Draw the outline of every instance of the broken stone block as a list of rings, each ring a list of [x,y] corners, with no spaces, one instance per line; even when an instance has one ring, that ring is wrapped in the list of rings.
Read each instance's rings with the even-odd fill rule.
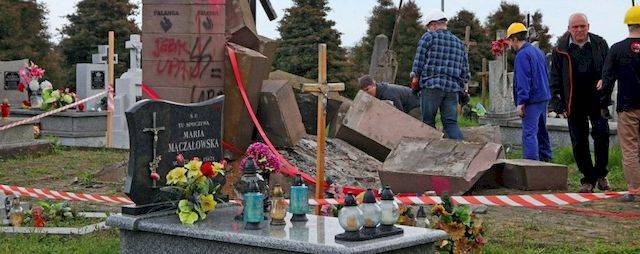
[[[229,37],[229,41],[246,47],[255,50],[259,50],[259,45],[260,45],[257,33],[255,22],[249,1],[243,0],[226,0],[226,33]]]
[[[295,95],[296,99],[302,118],[305,128],[307,134],[313,135],[317,135],[317,124],[318,102],[318,95],[311,93],[296,93]],[[349,99],[341,96],[335,93],[330,93],[327,101],[326,116],[326,122],[328,126],[334,120],[338,110],[344,101],[350,101]]]
[[[443,133],[406,114],[387,103],[379,100],[360,90],[357,95],[342,122],[342,127],[336,132],[336,137],[345,141],[358,148],[381,161],[384,161],[392,150],[397,146],[403,137],[428,138],[441,138]]]
[[[300,76],[280,70],[275,70],[269,74],[269,79],[274,80],[287,80],[289,85],[293,88],[296,93],[297,93],[301,92],[301,88],[304,83],[312,83],[316,82],[316,81]]]
[[[450,195],[461,195],[468,191],[498,159],[504,158],[504,153],[501,145],[493,143],[473,143],[448,139],[428,138],[414,138],[402,138],[398,145],[389,155],[379,173],[382,184],[388,185],[397,193],[422,193],[426,191],[434,191],[439,195],[443,194]]]
[[[538,191],[545,190],[567,190],[568,169],[567,166],[563,165],[531,160],[521,159],[514,159],[512,160],[500,160],[497,164],[502,165],[502,181],[505,187],[514,189]]]
[[[274,146],[281,148],[290,148],[296,145],[305,133],[305,131],[301,116],[297,106],[292,88],[285,84],[288,82],[284,80],[277,81],[273,79],[264,81],[260,95],[259,112],[258,116],[263,127],[267,135]]]
[[[345,100],[340,106],[335,117],[330,123],[328,130],[328,137],[334,138],[342,126],[342,122],[352,104],[352,100]]]
[[[275,58],[275,56],[278,45],[276,41],[267,37],[262,36],[258,35],[259,43],[259,50],[263,55],[269,59],[267,64],[269,65],[267,66],[272,66],[273,61]],[[270,68],[269,70],[266,71],[270,71]]]
[[[253,135],[254,125],[248,113],[241,96],[234,76],[230,61],[226,59],[225,76],[230,77],[225,80],[224,92],[225,96],[224,113],[224,137],[225,141],[242,150],[246,149],[252,140]],[[264,70],[270,68],[267,64],[267,58],[259,52],[233,43],[228,44],[235,49],[241,77],[248,99],[252,106],[254,113],[257,113],[259,98],[259,93],[268,72]],[[226,154],[227,158],[234,159],[240,155],[230,153]],[[261,73],[265,75],[258,75]]]
[[[502,138],[499,126],[489,125],[484,125],[480,126],[461,128],[465,141],[472,142],[490,142],[500,144],[502,144]]]

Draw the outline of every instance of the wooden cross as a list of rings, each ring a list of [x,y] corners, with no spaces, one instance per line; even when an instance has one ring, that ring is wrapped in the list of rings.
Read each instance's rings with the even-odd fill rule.
[[[488,68],[488,61],[485,57],[482,60],[482,72],[476,74],[481,77],[481,97],[483,106],[487,107],[488,103],[488,79],[489,75]]]
[[[318,84],[309,83],[303,84],[302,88],[303,92],[313,92],[318,94],[317,139],[317,154],[316,177],[316,182],[315,199],[323,199],[324,195],[324,172],[326,136],[326,111],[329,92],[345,91],[345,83],[327,83],[327,71],[326,54],[327,48],[326,44],[319,44],[318,77]],[[317,206],[315,211],[319,216],[320,212],[320,206]]]
[[[465,46],[465,50],[467,53],[467,58],[471,46],[474,46],[478,44],[474,41],[470,41],[470,36],[471,28],[470,26],[466,26],[465,29],[465,33],[464,40],[463,42]],[[460,116],[462,113],[462,108],[460,104],[458,104],[457,109],[458,116]],[[469,88],[469,84],[468,82],[465,86],[464,90],[468,90]]]

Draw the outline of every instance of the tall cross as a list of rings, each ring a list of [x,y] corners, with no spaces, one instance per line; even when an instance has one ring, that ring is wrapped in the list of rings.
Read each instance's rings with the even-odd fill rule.
[[[317,128],[317,154],[316,177],[316,182],[315,199],[323,199],[324,193],[324,172],[326,136],[326,111],[329,92],[345,91],[345,83],[327,83],[327,73],[326,54],[327,48],[326,44],[319,44],[318,77],[318,83],[316,84],[311,83],[303,84],[302,92],[311,92],[318,93],[318,105]],[[320,206],[316,206],[316,214],[320,214]]]
[[[465,50],[467,54],[467,58],[468,57],[471,46],[474,46],[478,44],[474,41],[471,41],[470,38],[471,28],[470,26],[466,26],[465,29],[465,33],[464,40]],[[458,103],[457,108],[458,115],[461,115],[462,113],[462,108],[460,104],[459,105]],[[469,89],[469,83],[468,83],[463,86],[465,86],[464,89],[465,91]]]
[[[130,37],[129,41],[125,41],[125,48],[130,50],[129,51],[129,59],[130,57],[129,69],[141,69],[140,64],[142,47],[142,43],[140,39],[140,35],[136,34],[131,34]]]
[[[481,77],[481,97],[483,106],[487,106],[488,104],[488,79],[489,75],[488,68],[488,61],[485,57],[482,60],[482,68],[480,73],[476,74]]]
[[[153,159],[151,163],[150,164],[150,169],[151,173],[156,173],[156,172],[160,158],[157,155],[157,151],[158,133],[165,130],[165,127],[158,127],[157,124],[157,113],[153,111],[153,126],[150,128],[145,128],[144,127],[143,132],[149,132],[153,133]],[[156,185],[156,181],[154,178],[153,182],[153,186],[155,189]]]

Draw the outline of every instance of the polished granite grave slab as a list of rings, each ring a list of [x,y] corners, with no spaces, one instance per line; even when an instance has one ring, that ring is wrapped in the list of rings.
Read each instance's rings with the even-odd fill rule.
[[[335,235],[344,232],[338,223],[338,218],[308,215],[309,221],[305,223],[289,223],[290,214],[287,218],[287,224],[283,226],[270,226],[267,221],[263,222],[263,230],[243,230],[243,223],[233,220],[237,207],[225,206],[208,215],[206,220],[190,226],[182,225],[174,212],[156,215],[138,216],[116,215],[110,216],[107,221],[108,226],[119,228],[121,241],[121,253],[434,253],[434,243],[448,237],[444,231],[413,227],[399,226],[404,229],[404,234],[395,236],[359,242],[344,242],[334,240]]]

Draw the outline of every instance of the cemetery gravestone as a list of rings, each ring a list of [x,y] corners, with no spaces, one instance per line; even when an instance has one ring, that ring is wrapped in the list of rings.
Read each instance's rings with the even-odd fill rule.
[[[165,185],[167,173],[177,165],[176,156],[181,153],[187,161],[196,156],[205,161],[222,161],[222,121],[224,96],[220,96],[213,99],[194,104],[177,104],[166,101],[160,101],[144,100],[137,103],[126,112],[130,141],[130,156],[125,187],[125,192],[136,205],[123,208],[123,213],[136,215],[158,208],[160,203],[176,199],[170,194],[161,192],[158,188]],[[157,172],[160,176],[155,189],[150,176],[150,164],[156,158],[160,160]]]
[[[142,65],[144,82],[153,89],[160,98],[180,103],[189,103],[207,100],[223,93],[225,76],[225,45],[226,41],[225,32],[225,0],[212,1],[190,0],[143,0],[143,25],[142,44],[146,46],[142,50]]]
[[[29,62],[26,58],[21,60],[9,61],[0,61],[0,102],[5,99],[7,99],[12,107],[13,108],[19,108],[23,100],[28,100],[27,91],[21,92],[18,90],[19,78],[19,70],[23,67]],[[26,86],[29,84],[23,84]]]
[[[129,57],[130,55],[129,68],[120,78],[116,79],[115,102],[115,110],[112,123],[113,125],[113,147],[118,148],[129,149],[129,144],[128,131],[126,121],[125,111],[131,107],[141,96],[142,70],[140,67],[140,59],[142,47],[140,39],[140,35],[134,34],[130,36],[130,40],[125,43],[125,48],[130,50]]]
[[[76,86],[77,94],[80,99],[84,99],[107,90],[108,82],[107,74],[108,74],[107,56],[108,50],[108,45],[98,45],[98,53],[92,55],[92,63],[80,63],[76,65]],[[99,98],[86,103],[85,106],[88,110],[96,110],[100,107],[101,99]]]

